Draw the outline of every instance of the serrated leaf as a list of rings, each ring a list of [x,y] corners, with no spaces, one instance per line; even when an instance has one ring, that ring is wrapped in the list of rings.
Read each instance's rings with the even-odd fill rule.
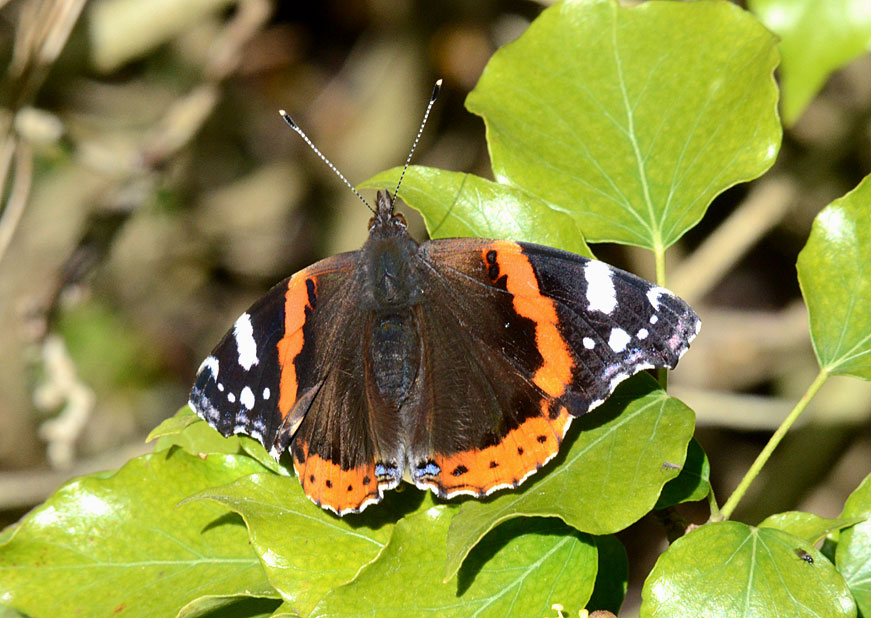
[[[871,616],[871,475],[868,475],[847,500],[841,518],[864,518],[862,522],[840,533],[835,554],[836,565],[846,581],[863,616]]]
[[[292,608],[302,615],[308,615],[319,599],[331,589],[352,579],[362,566],[377,557],[388,540],[392,525],[402,512],[402,498],[420,499],[417,492],[404,492],[407,496],[397,496],[393,491],[377,509],[370,509],[358,516],[339,518],[315,506],[305,495],[297,479],[263,473],[240,479],[232,484],[202,492],[195,499],[215,501],[241,515],[248,527],[251,542],[262,563],[270,582]]]
[[[678,476],[665,485],[654,509],[661,509],[681,503],[701,500],[707,497],[711,490],[710,479],[710,466],[707,456],[699,443],[693,438],[688,444],[686,458]]]
[[[637,520],[653,508],[665,483],[676,477],[694,428],[694,413],[680,401],[668,396],[649,375],[640,375],[622,384],[601,408],[574,421],[580,428],[569,431],[569,437],[554,462],[518,490],[499,494],[487,500],[464,502],[451,524],[447,542],[446,578],[453,576],[472,547],[499,523],[518,516],[545,516],[558,517],[577,530],[594,534],[608,534],[621,530]]]
[[[559,602],[570,615],[576,615],[585,604],[593,588],[597,568],[596,545],[590,537],[571,530],[557,520],[537,519],[515,520],[499,527],[486,537],[469,557],[457,579],[443,584],[436,575],[443,569],[445,539],[454,506],[434,506],[398,522],[387,545],[378,559],[363,568],[354,581],[332,591],[316,607],[311,616],[354,616],[406,618],[410,616],[467,617],[547,616],[552,614],[551,605]]]
[[[782,57],[780,75],[783,117],[786,124],[792,124],[801,114],[832,72],[868,51],[871,46],[871,14],[866,0],[749,0],[748,6],[768,28],[780,37],[779,47]]]
[[[256,555],[251,550],[243,523],[225,509],[213,504],[176,505],[190,494],[263,469],[248,457],[227,455],[194,456],[178,449],[133,459],[110,477],[84,477],[67,484],[24,518],[11,538],[0,547],[0,599],[35,618],[42,616],[171,616],[190,601],[205,596],[274,595]]]
[[[768,618],[778,616],[826,618],[856,617],[856,606],[843,578],[829,561],[807,541],[772,528],[754,528],[741,523],[728,521],[704,525],[680,538],[661,555],[643,587],[640,616],[662,618],[708,617],[725,618]]]
[[[441,170],[422,166],[413,166],[408,169],[400,191],[403,202],[422,213],[431,238],[474,237],[525,241],[554,247],[589,257],[593,256],[579,229],[571,217],[519,188],[496,183],[471,174]],[[398,180],[402,168],[395,168],[381,173],[363,183],[362,188],[393,188]]]
[[[598,565],[595,586],[592,594],[587,604],[587,610],[605,610],[617,615],[625,597],[628,585],[628,572],[629,568],[626,550],[622,543],[613,535],[595,537],[598,556]]]
[[[771,528],[780,530],[807,541],[814,545],[833,532],[847,528],[861,522],[862,518],[851,518],[829,519],[820,517],[814,514],[796,511],[790,511],[769,516],[759,524],[759,528]]]
[[[871,176],[867,176],[855,189],[826,207],[815,218],[808,241],[797,258],[798,278],[809,313],[813,346],[821,367],[831,374],[849,375],[867,380],[871,378],[871,207]]]
[[[759,176],[773,164],[780,145],[781,129],[776,107],[778,93],[772,74],[778,60],[774,37],[749,14],[728,2],[645,2],[635,7],[622,7],[614,0],[569,0],[544,11],[519,39],[495,52],[465,104],[469,110],[484,118],[494,175],[501,184],[515,185],[575,218],[588,242],[612,241],[665,250],[701,219],[713,198],[728,187]]]

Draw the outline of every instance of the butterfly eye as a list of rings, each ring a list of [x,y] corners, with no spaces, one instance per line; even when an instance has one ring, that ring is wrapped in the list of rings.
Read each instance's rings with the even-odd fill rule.
[[[375,222],[375,217],[371,217],[369,220],[367,227],[370,229],[372,228]]]
[[[396,213],[392,216],[399,222],[403,228],[407,227],[407,223],[405,217],[400,213]]]

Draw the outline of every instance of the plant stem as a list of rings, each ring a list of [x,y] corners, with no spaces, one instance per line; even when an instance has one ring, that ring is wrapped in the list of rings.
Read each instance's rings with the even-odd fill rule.
[[[656,284],[665,288],[665,249],[658,242],[654,249],[656,277]],[[657,380],[663,390],[667,390],[668,378],[668,369],[661,368],[657,370]]]
[[[728,520],[749,487],[789,429],[805,409],[807,405],[826,381],[830,375],[826,369],[821,369],[819,373],[800,400],[772,436],[741,481],[720,511],[720,520]]]

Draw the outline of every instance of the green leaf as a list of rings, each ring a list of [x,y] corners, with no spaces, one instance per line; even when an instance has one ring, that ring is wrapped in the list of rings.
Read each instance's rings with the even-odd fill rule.
[[[807,541],[814,545],[833,532],[847,528],[864,520],[860,517],[833,519],[826,519],[810,513],[792,511],[768,516],[758,527],[777,529]]]
[[[720,618],[741,618],[778,616],[835,618],[856,616],[856,606],[843,578],[828,560],[807,541],[775,529],[751,527],[741,523],[729,521],[705,525],[678,539],[659,559],[643,587],[640,616],[662,618],[696,616],[716,616]]]
[[[628,584],[628,557],[624,546],[615,536],[611,535],[595,537],[598,555],[598,567],[594,590],[587,604],[588,610],[605,610],[617,615],[625,597]]]
[[[665,485],[654,509],[661,509],[681,503],[706,499],[711,490],[710,479],[710,466],[707,456],[699,443],[693,438],[688,444],[686,458],[678,476]]]
[[[634,7],[620,7],[615,0],[576,0],[560,3],[544,11],[519,39],[495,52],[465,104],[469,110],[484,118],[494,174],[500,183],[516,186],[574,217],[589,242],[611,241],[665,250],[701,219],[713,198],[728,187],[759,176],[774,163],[782,134],[776,108],[778,92],[772,74],[778,60],[775,38],[750,15],[728,2],[646,2]]]
[[[559,602],[570,615],[577,615],[588,599],[593,588],[597,567],[596,546],[591,538],[571,530],[554,519],[521,519],[504,524],[487,536],[469,557],[458,578],[447,583],[439,582],[437,575],[443,568],[445,539],[454,507],[434,506],[398,522],[388,544],[376,561],[364,567],[354,581],[334,590],[326,596],[312,614],[320,616],[353,616],[406,618],[410,616],[467,617],[547,616],[552,614],[551,605]]]
[[[393,522],[402,514],[394,491],[377,508],[368,510],[359,516],[339,518],[314,505],[305,495],[298,480],[264,473],[242,478],[231,484],[199,493],[195,498],[215,501],[241,515],[248,527],[251,542],[262,563],[271,584],[300,615],[308,615],[318,600],[331,589],[352,579],[362,566],[378,556],[389,537]],[[420,499],[419,492],[405,492],[404,498]]]
[[[871,13],[868,9],[867,0],[748,0],[749,7],[768,28],[781,38],[779,46],[782,57],[781,73],[782,107],[785,124],[792,124],[800,115],[831,73],[871,49]]]
[[[799,255],[797,264],[799,281],[809,313],[813,345],[821,368],[832,374],[848,375],[871,380],[871,207],[871,176],[867,176],[854,190],[825,207],[815,218],[808,242]]]
[[[67,484],[23,519],[10,540],[0,547],[0,597],[7,604],[32,616],[171,616],[187,603],[204,596],[274,595],[256,555],[251,550],[245,528],[236,516],[213,504],[188,504],[178,507],[179,501],[210,486],[220,485],[263,468],[246,456],[216,455],[200,458],[177,449],[133,459],[110,477],[84,477]]]
[[[571,430],[556,459],[518,490],[499,494],[486,500],[464,502],[451,524],[447,542],[446,577],[451,577],[474,545],[499,523],[518,516],[557,516],[575,529],[594,534],[608,534],[621,530],[637,520],[653,508],[665,483],[677,476],[694,429],[694,414],[682,402],[667,395],[649,375],[638,376],[623,383],[601,408],[574,421],[581,431]]]
[[[862,518],[864,521],[840,533],[835,554],[836,564],[839,570],[844,577],[863,615],[867,617],[871,616],[871,476],[870,474],[848,498],[841,516],[843,518]]]
[[[232,435],[226,438],[200,418],[187,405],[171,417],[164,421],[149,434],[146,441],[157,438],[154,450],[158,452],[177,446],[193,454],[225,453],[230,454],[247,454],[268,470],[286,476],[290,475],[289,471],[272,457],[258,441],[244,435]]]
[[[180,434],[188,427],[201,419],[187,405],[177,411],[173,416],[168,418],[163,421],[149,433],[145,440],[146,443],[156,439]],[[175,443],[170,440],[159,444],[155,450],[165,450]]]
[[[401,189],[401,198],[411,207],[421,212],[431,238],[463,237],[495,238],[530,242],[555,247],[589,257],[593,257],[573,219],[566,214],[519,188],[503,185],[469,174],[413,165],[408,170]],[[379,174],[360,185],[366,188],[393,188],[398,180],[402,168],[395,168]]]
[[[200,597],[184,606],[177,614],[177,618],[267,618],[273,615],[274,611],[281,605],[281,601],[273,598],[237,597],[212,597]],[[274,596],[279,596],[273,590]]]

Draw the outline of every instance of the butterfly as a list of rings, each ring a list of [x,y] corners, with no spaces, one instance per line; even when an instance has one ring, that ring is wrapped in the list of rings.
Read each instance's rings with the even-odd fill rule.
[[[222,435],[245,434],[259,441],[276,460],[288,449],[303,491],[314,503],[341,516],[362,511],[405,480],[447,499],[460,495],[485,496],[504,488],[516,488],[557,454],[572,420],[602,404],[623,380],[647,368],[674,368],[700,329],[700,321],[688,304],[667,290],[607,264],[553,248],[522,242],[468,238],[439,239],[418,243],[409,235],[404,217],[394,211],[394,194],[379,190],[363,248],[321,260],[277,284],[241,315],[199,368],[188,405]]]

